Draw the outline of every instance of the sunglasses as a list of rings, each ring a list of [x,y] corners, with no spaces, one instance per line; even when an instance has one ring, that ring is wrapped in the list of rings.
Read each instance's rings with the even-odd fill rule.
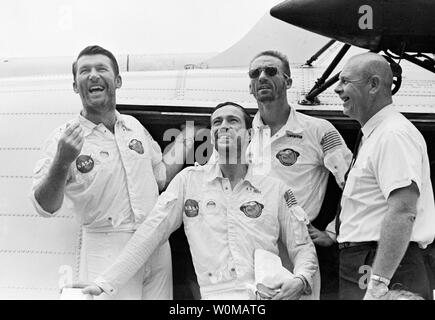
[[[263,70],[265,72],[267,76],[271,77],[275,76],[278,72],[278,68],[276,67],[268,66],[270,67],[260,67],[255,69],[249,70],[248,74],[251,79],[257,79],[260,75]],[[289,78],[289,76],[284,73],[282,74],[287,78]]]

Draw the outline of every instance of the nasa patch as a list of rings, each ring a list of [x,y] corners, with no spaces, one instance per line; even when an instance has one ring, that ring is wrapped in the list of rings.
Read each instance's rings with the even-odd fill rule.
[[[141,141],[140,141],[136,139],[132,139],[129,143],[129,147],[130,149],[135,151],[140,154],[144,154],[144,149]]]
[[[299,152],[296,151],[290,148],[287,148],[280,151],[276,154],[276,158],[279,160],[282,165],[287,166],[291,166],[296,163],[297,160],[300,155]]]
[[[91,156],[85,155],[80,155],[76,160],[76,166],[78,171],[84,174],[88,173],[89,172],[94,168],[94,161]]]
[[[259,218],[262,213],[262,211],[264,207],[264,205],[256,201],[251,201],[243,204],[240,208],[240,209],[247,217],[252,218]]]
[[[197,201],[192,199],[188,199],[185,201],[184,210],[184,211],[187,217],[194,217],[198,215],[199,210],[199,206]]]

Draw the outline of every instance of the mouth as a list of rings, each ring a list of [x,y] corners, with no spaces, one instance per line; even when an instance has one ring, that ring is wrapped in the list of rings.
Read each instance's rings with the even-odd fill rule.
[[[88,92],[92,94],[103,92],[106,89],[103,86],[99,85],[94,85],[89,87]]]
[[[343,96],[339,98],[345,103],[349,101],[351,99],[349,97]]]
[[[269,85],[261,85],[258,87],[258,91],[265,90],[270,90],[273,88]]]
[[[217,143],[221,143],[228,144],[231,139],[231,136],[229,134],[225,133],[216,133],[215,136],[215,142]]]
[[[225,134],[222,134],[218,135],[218,137],[219,141],[221,139],[227,140],[231,138],[230,135]]]

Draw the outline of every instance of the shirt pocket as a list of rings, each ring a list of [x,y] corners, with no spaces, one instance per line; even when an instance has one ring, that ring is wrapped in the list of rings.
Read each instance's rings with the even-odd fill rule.
[[[353,167],[349,172],[345,185],[343,192],[343,196],[348,197],[349,197],[357,192],[356,188],[358,187],[358,182],[361,178],[363,174],[363,169],[355,167]]]

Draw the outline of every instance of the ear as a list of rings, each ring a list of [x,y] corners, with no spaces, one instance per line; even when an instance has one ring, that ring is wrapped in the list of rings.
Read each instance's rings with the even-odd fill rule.
[[[252,84],[251,82],[249,85],[249,90],[250,94],[254,94]]]
[[[369,80],[370,89],[370,93],[374,93],[378,92],[381,88],[381,80],[379,76],[377,75],[373,75]]]
[[[120,75],[118,75],[117,77],[116,75],[115,82],[115,88],[118,89],[122,87],[122,79]]]
[[[74,80],[73,84],[73,88],[74,92],[78,94],[79,93],[77,84]]]
[[[289,89],[291,88],[292,84],[292,78],[286,78],[286,88]]]

